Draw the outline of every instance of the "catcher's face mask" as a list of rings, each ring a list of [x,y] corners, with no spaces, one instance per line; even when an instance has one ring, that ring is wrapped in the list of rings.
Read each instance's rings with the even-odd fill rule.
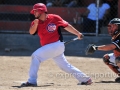
[[[118,25],[116,24],[108,24],[108,27],[107,25],[109,35],[113,36],[117,34],[118,30]]]

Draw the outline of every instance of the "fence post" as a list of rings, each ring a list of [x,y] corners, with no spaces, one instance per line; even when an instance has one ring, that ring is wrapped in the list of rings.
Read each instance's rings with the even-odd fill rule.
[[[97,0],[97,4],[96,17],[96,36],[98,36],[98,30],[99,26],[98,28],[99,24],[99,0]]]

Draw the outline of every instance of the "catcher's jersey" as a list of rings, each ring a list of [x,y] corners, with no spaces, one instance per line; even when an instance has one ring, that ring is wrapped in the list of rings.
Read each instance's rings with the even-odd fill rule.
[[[64,28],[68,26],[68,22],[67,22],[60,17],[59,15],[51,14],[47,14],[47,17],[45,21],[44,22],[40,20],[39,21],[37,32],[39,37],[40,37],[40,42],[43,47],[44,45],[58,41],[60,37],[59,30],[58,32],[59,27],[63,27]],[[33,21],[31,25],[35,24],[34,23]]]
[[[114,50],[113,50],[115,57],[116,57],[120,56],[120,36],[119,36],[114,40],[112,40],[112,42],[117,48]]]

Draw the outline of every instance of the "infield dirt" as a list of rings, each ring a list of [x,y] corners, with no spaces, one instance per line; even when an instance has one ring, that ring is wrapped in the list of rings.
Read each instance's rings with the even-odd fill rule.
[[[66,56],[67,60],[73,65],[78,68],[85,73],[91,77],[93,81],[93,84],[91,85],[77,85],[78,81],[71,75],[64,72],[60,69],[58,67],[53,61],[54,60],[50,59],[42,63],[41,64],[38,73],[38,87],[18,87],[22,84],[20,83],[27,81],[28,77],[28,73],[31,60],[31,56],[9,56],[1,55],[0,58],[0,90],[120,90],[120,83],[115,83],[114,81],[117,76],[115,73],[114,73],[103,63],[102,58],[87,57],[71,56]]]

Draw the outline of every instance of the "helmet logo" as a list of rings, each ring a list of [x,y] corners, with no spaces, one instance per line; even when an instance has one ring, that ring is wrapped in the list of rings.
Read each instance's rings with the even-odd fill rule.
[[[54,23],[50,23],[49,25],[48,23],[47,30],[50,32],[54,32],[56,29],[56,25]]]

